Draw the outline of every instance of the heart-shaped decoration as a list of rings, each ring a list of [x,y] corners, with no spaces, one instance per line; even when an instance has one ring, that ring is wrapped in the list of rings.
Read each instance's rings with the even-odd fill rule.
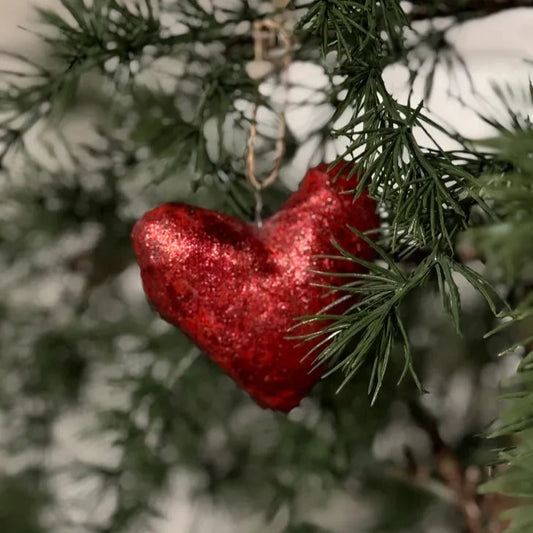
[[[340,278],[322,276],[312,271],[349,272],[359,268],[352,262],[316,256],[335,253],[332,240],[361,259],[372,260],[373,249],[346,226],[352,226],[363,232],[378,226],[374,203],[365,192],[354,201],[351,191],[356,185],[356,178],[347,179],[349,167],[342,165],[328,171],[328,165],[322,164],[308,172],[299,188],[279,211],[260,227],[221,213],[177,203],[165,204],[150,211],[135,225],[132,236],[145,291],[149,301],[164,319],[181,329],[263,407],[287,411],[297,405],[321,376],[322,368],[313,368],[313,357],[305,357],[313,346],[292,337],[318,331],[324,324],[309,323],[289,332],[298,317],[315,314],[336,299],[335,294],[317,283],[340,284]]]

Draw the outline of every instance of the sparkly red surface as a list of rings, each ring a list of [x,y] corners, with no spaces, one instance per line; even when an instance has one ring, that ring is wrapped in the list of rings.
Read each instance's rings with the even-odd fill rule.
[[[348,272],[358,269],[352,262],[315,257],[320,254],[337,254],[331,243],[332,239],[357,257],[372,260],[372,248],[347,228],[347,223],[363,232],[378,225],[374,202],[364,193],[354,203],[352,195],[344,190],[355,188],[355,177],[348,181],[343,174],[334,182],[337,169],[327,174],[327,165],[320,165],[308,172],[300,186],[278,213],[266,220],[261,228],[221,213],[177,203],[165,204],[150,211],[135,225],[132,236],[146,294],[150,302],[163,318],[181,329],[263,407],[287,411],[297,405],[321,376],[322,368],[312,370],[313,357],[304,358],[314,344],[288,338],[292,335],[317,331],[324,323],[301,326],[289,332],[297,317],[316,313],[336,298],[331,292],[312,283],[340,283],[346,279],[316,275],[309,270]]]

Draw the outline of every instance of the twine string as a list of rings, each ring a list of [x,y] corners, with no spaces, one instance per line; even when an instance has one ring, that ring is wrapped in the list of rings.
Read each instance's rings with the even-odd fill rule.
[[[245,158],[245,174],[247,180],[254,190],[256,202],[255,211],[255,218],[257,225],[262,226],[261,214],[263,205],[261,191],[275,182],[278,176],[286,149],[285,139],[286,133],[286,121],[283,109],[277,113],[278,117],[278,127],[275,148],[275,154],[273,166],[269,174],[263,179],[258,178],[256,172],[256,156],[255,145],[258,134],[257,127],[257,116],[259,104],[255,103],[253,107],[247,150]],[[291,38],[284,25],[282,16],[277,20],[269,18],[254,22],[254,62],[265,62],[268,58],[268,51],[276,46],[277,38],[283,43],[283,69],[286,70],[290,64],[291,59],[290,54],[292,46]]]

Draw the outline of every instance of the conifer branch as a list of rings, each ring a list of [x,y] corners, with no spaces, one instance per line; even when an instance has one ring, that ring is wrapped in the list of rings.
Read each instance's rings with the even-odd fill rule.
[[[523,348],[525,353],[517,372],[505,385],[508,391],[509,406],[504,410],[489,438],[515,437],[513,447],[499,452],[499,458],[504,467],[495,478],[482,487],[482,494],[497,492],[517,499],[516,507],[506,512],[504,516],[511,524],[506,530],[510,533],[519,533],[527,531],[533,527],[533,508],[529,503],[533,495],[530,482],[533,423],[532,358],[533,338],[530,333],[533,310],[533,294],[531,290],[530,269],[533,259],[530,246],[520,246],[519,242],[530,242],[533,234],[533,168],[530,163],[533,150],[533,130],[528,118],[514,112],[510,115],[512,126],[498,125],[502,133],[499,138],[489,141],[490,145],[502,152],[512,164],[512,170],[504,175],[490,175],[481,180],[478,186],[486,198],[493,203],[494,209],[499,216],[493,224],[470,231],[475,244],[484,254],[491,270],[499,273],[501,279],[521,283],[525,293],[515,309],[501,314],[502,323],[486,336],[491,336],[513,327],[517,329],[524,323],[525,336],[501,352],[501,356]],[[533,90],[530,84],[530,97],[533,101]],[[499,91],[500,96],[504,96],[504,91]]]
[[[455,136],[463,145],[463,150],[452,152],[444,151],[433,138],[431,129],[447,134],[446,130],[427,115],[421,102],[415,106],[398,103],[388,91],[382,77],[384,67],[407,52],[403,33],[410,23],[398,1],[378,4],[354,0],[330,5],[317,1],[312,3],[300,23],[301,30],[320,39],[324,55],[335,51],[338,63],[335,73],[343,80],[334,90],[345,95],[337,100],[333,123],[348,113],[349,117],[333,134],[348,139],[348,147],[342,157],[355,159],[358,169],[358,183],[355,194],[366,188],[383,209],[387,231],[380,240],[382,247],[369,241],[386,267],[364,264],[371,276],[356,276],[340,289],[344,292],[360,299],[341,316],[330,315],[327,311],[313,319],[331,321],[323,330],[325,349],[320,343],[309,355],[320,352],[316,361],[332,363],[331,371],[342,370],[346,381],[352,378],[372,354],[373,364],[369,387],[373,400],[380,389],[393,348],[399,343],[405,358],[404,375],[407,371],[418,381],[414,372],[406,329],[403,324],[400,310],[407,296],[430,279],[436,279],[444,308],[452,317],[456,330],[460,330],[460,297],[453,274],[460,273],[483,295],[495,313],[498,299],[490,285],[482,276],[454,260],[454,244],[458,234],[467,228],[470,211],[474,205],[486,209],[484,202],[473,186],[475,175],[472,171],[494,164],[494,156],[471,149],[465,140]],[[426,250],[428,255],[407,275],[392,258],[393,254],[405,258],[417,250]],[[429,147],[421,145],[414,136],[415,129],[425,132],[431,143]],[[359,262],[348,250],[339,250],[344,260]]]

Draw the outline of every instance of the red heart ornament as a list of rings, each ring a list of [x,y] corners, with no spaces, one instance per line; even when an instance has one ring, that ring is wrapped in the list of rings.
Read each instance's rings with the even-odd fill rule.
[[[322,276],[311,271],[350,272],[359,270],[353,262],[317,257],[324,254],[335,254],[332,241],[362,259],[372,260],[373,249],[346,226],[353,226],[362,232],[378,227],[374,201],[364,191],[354,202],[351,190],[357,185],[355,178],[348,180],[349,167],[340,164],[328,172],[328,165],[323,164],[308,171],[297,192],[293,194],[279,212],[267,219],[261,228],[221,213],[177,203],[164,204],[145,214],[134,227],[132,237],[147,299],[163,318],[183,331],[263,407],[287,412],[297,405],[321,376],[323,368],[313,368],[313,357],[305,357],[311,348],[310,343],[289,337],[296,335],[317,332],[324,324],[309,323],[289,332],[298,317],[315,314],[336,299],[335,294],[316,283],[339,284],[343,279]]]

